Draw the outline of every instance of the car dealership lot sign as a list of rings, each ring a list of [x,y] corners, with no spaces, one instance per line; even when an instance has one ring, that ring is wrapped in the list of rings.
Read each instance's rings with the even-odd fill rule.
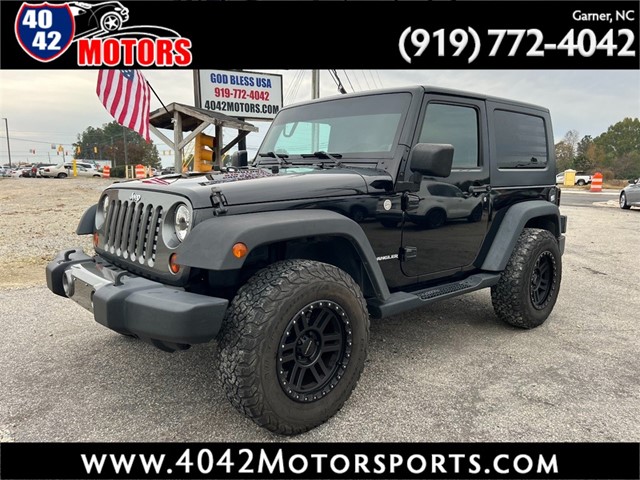
[[[220,70],[198,70],[195,80],[196,98],[199,96],[201,108],[220,112],[233,117],[257,120],[271,120],[282,107],[283,103],[282,84],[282,76],[275,74],[267,74],[255,72]]]

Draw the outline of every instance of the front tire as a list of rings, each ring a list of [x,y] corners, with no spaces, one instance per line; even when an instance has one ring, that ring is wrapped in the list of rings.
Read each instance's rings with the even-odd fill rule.
[[[525,228],[521,234],[515,246],[510,259],[497,284],[491,288],[491,297],[496,315],[502,320],[514,326],[529,329],[543,324],[550,314],[556,302],[560,288],[562,269],[561,256],[556,238],[548,230]]]
[[[430,229],[434,229],[442,227],[446,223],[447,215],[445,211],[441,209],[437,208],[428,212],[425,218],[424,223],[425,226]]]
[[[619,199],[619,204],[621,209],[630,209],[631,207],[627,202],[626,196],[624,192],[622,192]]]
[[[67,176],[67,174],[65,173],[59,173],[57,176],[57,178],[66,178]]]
[[[228,309],[220,336],[219,364],[222,381],[227,396],[236,409],[261,426],[273,432],[288,435],[305,432],[323,423],[340,409],[355,387],[363,369],[366,357],[369,331],[369,318],[360,288],[348,274],[334,266],[309,260],[286,260],[272,265],[260,271],[241,288]]]

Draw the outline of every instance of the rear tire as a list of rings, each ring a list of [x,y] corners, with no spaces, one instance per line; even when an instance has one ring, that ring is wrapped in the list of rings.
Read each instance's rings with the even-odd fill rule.
[[[558,296],[561,280],[562,269],[561,256],[557,240],[548,230],[525,228],[521,234],[515,246],[510,259],[497,284],[491,288],[491,297],[496,315],[502,320],[514,326],[528,329],[536,327],[545,322],[554,307]]]
[[[340,409],[355,387],[363,369],[366,357],[369,331],[369,318],[360,288],[348,274],[334,266],[309,260],[286,260],[272,265],[260,271],[241,288],[228,309],[219,338],[220,345],[218,362],[226,395],[235,408],[261,426],[273,432],[288,435],[305,432],[323,423]]]
[[[482,218],[482,214],[483,210],[481,204],[480,204],[475,207],[474,208],[471,213],[467,218],[468,222],[473,223],[480,221]]]

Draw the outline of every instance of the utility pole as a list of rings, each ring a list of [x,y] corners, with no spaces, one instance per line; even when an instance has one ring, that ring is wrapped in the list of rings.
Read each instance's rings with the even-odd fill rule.
[[[128,165],[127,145],[126,134],[126,127],[123,126],[123,133],[124,149],[124,153],[125,165]]]
[[[317,69],[313,69],[315,70],[312,70],[312,94],[311,99],[315,99],[319,98],[320,94],[320,78],[319,73],[321,72]]]
[[[317,99],[320,95],[320,77],[318,69],[312,69],[312,91],[311,93],[312,99]],[[312,125],[312,151],[315,152],[319,150],[319,125],[316,121]]]
[[[13,167],[12,166],[11,158],[10,145],[9,133],[8,126],[8,119],[4,117],[3,118],[4,122],[5,120],[6,134],[7,144],[8,152],[9,164],[9,168]]]

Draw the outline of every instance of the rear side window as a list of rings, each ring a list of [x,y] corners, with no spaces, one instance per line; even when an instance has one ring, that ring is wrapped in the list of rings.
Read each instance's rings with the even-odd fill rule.
[[[543,118],[532,115],[501,110],[495,110],[494,117],[497,160],[498,169],[526,169],[545,168],[548,160],[548,150],[546,130]]]

